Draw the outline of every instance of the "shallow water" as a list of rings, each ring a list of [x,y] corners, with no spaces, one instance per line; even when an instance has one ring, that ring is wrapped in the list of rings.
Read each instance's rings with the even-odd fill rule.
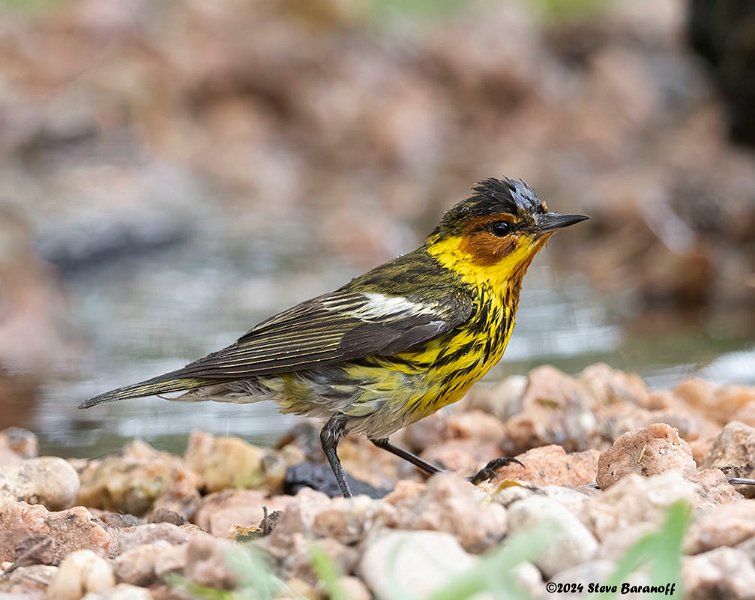
[[[272,232],[268,238],[220,242],[215,239],[197,239],[149,254],[119,260],[112,264],[70,274],[64,281],[77,325],[90,339],[93,350],[77,381],[49,383],[35,409],[33,429],[38,433],[43,452],[69,456],[96,456],[119,449],[129,439],[140,437],[163,449],[180,450],[192,428],[227,435],[238,435],[259,443],[272,443],[297,421],[297,417],[279,415],[272,404],[230,405],[217,403],[173,404],[157,398],[136,399],[80,411],[75,408],[80,401],[104,391],[169,371],[232,342],[256,322],[295,303],[342,285],[358,271],[334,259],[317,258],[300,245],[282,245]],[[486,378],[494,380],[547,362],[574,374],[593,362],[604,360],[615,367],[637,371],[647,379],[651,387],[670,387],[685,377],[697,373],[713,381],[755,384],[755,346],[746,340],[716,339],[694,328],[656,338],[634,337],[621,325],[627,313],[589,289],[576,273],[556,277],[549,268],[547,256],[537,258],[526,279],[516,328],[503,361]],[[259,248],[274,248],[273,252],[262,255]]]

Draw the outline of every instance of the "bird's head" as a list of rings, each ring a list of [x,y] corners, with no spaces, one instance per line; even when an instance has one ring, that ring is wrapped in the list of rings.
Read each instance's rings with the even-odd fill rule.
[[[523,272],[540,249],[555,231],[587,219],[585,215],[550,213],[545,204],[528,185],[519,180],[490,178],[482,181],[473,188],[474,194],[456,205],[446,212],[439,225],[426,241],[426,249],[443,264],[460,272],[466,272],[473,278],[506,280],[513,273]]]

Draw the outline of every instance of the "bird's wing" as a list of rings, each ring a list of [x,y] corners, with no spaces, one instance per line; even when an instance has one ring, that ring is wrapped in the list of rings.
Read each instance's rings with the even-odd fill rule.
[[[361,358],[370,355],[392,355],[409,349],[423,342],[448,332],[468,319],[472,311],[472,301],[455,292],[430,303],[399,296],[341,290],[302,303],[259,324],[230,346],[196,361],[170,374],[174,378],[179,377],[226,380],[295,371]]]

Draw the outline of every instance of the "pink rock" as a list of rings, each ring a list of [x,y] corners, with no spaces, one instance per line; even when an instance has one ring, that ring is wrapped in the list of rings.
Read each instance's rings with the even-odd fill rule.
[[[483,502],[484,494],[472,484],[457,476],[449,474],[438,474],[430,478],[426,484],[402,481],[398,483],[395,490],[385,497],[382,506],[382,522],[385,526],[396,529],[441,531],[453,534],[464,548],[471,552],[481,552],[498,543],[506,533],[507,527],[506,511],[502,505]]]
[[[270,497],[264,492],[260,490],[224,490],[204,497],[195,517],[195,523],[202,529],[215,536],[226,537],[230,534],[233,527],[249,528],[258,526],[264,517],[266,507],[268,514],[274,511],[284,511],[294,499],[289,496],[278,496]]]
[[[629,473],[636,473],[645,476],[651,476],[670,470],[675,470],[685,473],[693,473],[696,468],[689,445],[679,437],[678,432],[667,424],[657,423],[633,433],[624,434],[616,440],[611,448],[601,453],[598,463],[597,484],[604,490]]]
[[[80,506],[58,512],[50,512],[41,505],[29,505],[23,502],[5,504],[0,507],[0,561],[20,562],[24,564],[44,564],[57,565],[67,554],[80,549],[90,549],[105,556],[113,555],[117,547],[113,535],[85,508]]]

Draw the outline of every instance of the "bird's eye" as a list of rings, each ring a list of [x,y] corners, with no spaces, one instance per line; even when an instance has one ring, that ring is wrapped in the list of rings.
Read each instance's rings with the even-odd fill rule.
[[[508,222],[504,221],[495,221],[490,226],[490,230],[494,235],[498,237],[502,237],[510,233],[512,229],[512,224]]]

